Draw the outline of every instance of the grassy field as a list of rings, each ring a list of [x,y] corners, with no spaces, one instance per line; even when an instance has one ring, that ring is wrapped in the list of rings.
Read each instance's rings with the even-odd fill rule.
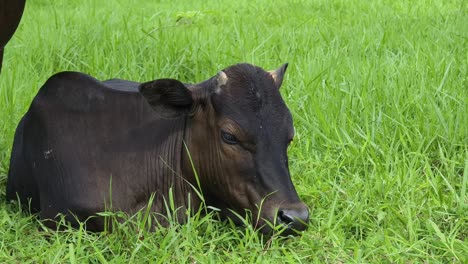
[[[85,263],[89,262],[134,263],[230,263],[310,263],[467,263],[468,251],[468,78],[468,2],[461,0],[394,1],[332,1],[322,0],[248,1],[123,1],[73,0],[65,1],[35,0],[28,2],[21,25],[6,50],[3,72],[0,76],[0,263]],[[5,185],[14,130],[38,89],[53,73],[66,70],[83,71],[99,79],[120,78],[143,81],[164,77],[176,78],[186,82],[196,82],[209,78],[222,68],[240,62],[249,62],[271,70],[286,62],[290,63],[282,93],[294,116],[297,137],[289,151],[292,178],[300,196],[311,208],[310,228],[301,236],[289,239],[264,239],[250,228],[238,228],[216,221],[213,216],[192,218],[188,224],[149,232],[132,228],[131,222],[138,225],[142,216],[135,216],[112,233],[91,234],[74,228],[58,232],[45,229],[35,217],[21,212],[17,205],[5,204]]]

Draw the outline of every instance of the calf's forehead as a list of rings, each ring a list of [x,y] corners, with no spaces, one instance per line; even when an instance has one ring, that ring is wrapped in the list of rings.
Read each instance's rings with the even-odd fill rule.
[[[217,95],[213,101],[213,102],[218,118],[227,119],[231,120],[238,124],[244,131],[246,133],[253,137],[256,135],[265,135],[266,132],[269,135],[282,137],[286,134],[293,134],[292,118],[289,110],[279,94],[279,90],[271,91],[278,94],[274,96],[270,95],[267,101],[264,96],[256,100],[251,100],[241,97],[237,97],[227,96],[222,93]]]
[[[238,64],[225,69],[221,74],[223,80],[216,90],[212,97],[212,102],[218,115],[230,119],[235,122],[250,134],[252,133],[256,134],[263,129],[270,130],[270,134],[283,134],[287,132],[291,133],[292,127],[292,119],[289,111],[281,96],[278,88],[271,74],[259,67],[248,64]]]

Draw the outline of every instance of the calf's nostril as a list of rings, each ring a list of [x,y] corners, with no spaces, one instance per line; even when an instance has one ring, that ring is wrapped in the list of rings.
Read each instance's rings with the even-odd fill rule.
[[[284,212],[286,211],[281,210],[278,212],[278,216],[281,222],[285,224],[289,224],[295,221],[292,216],[286,213]]]
[[[278,219],[279,219],[281,223],[288,225],[288,227],[296,230],[301,231],[305,230],[307,228],[307,224],[309,220],[309,214],[308,209],[296,209],[284,210],[284,209],[278,211]]]

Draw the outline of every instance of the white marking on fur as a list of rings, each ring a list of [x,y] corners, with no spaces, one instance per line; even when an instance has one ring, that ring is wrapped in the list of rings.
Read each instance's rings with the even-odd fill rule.
[[[54,150],[50,149],[45,151],[44,152],[44,157],[45,159],[49,159],[53,151]]]

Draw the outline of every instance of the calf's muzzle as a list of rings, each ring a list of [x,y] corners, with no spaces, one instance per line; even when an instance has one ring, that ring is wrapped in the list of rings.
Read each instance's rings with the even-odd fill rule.
[[[307,229],[309,220],[309,209],[304,203],[300,202],[298,203],[286,205],[282,205],[278,210],[277,215],[277,224],[284,226],[284,230],[281,234],[286,236],[289,235],[294,235]]]

